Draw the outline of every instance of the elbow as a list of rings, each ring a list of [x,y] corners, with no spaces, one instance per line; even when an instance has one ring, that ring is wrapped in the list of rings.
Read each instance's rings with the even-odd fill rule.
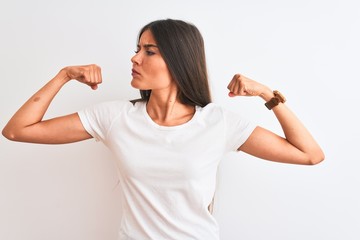
[[[325,156],[322,150],[321,149],[318,153],[314,154],[310,157],[308,161],[308,165],[316,165],[322,162],[323,160],[324,162]]]
[[[2,135],[9,140],[13,141],[17,141],[16,134],[12,131],[6,127],[2,130]]]

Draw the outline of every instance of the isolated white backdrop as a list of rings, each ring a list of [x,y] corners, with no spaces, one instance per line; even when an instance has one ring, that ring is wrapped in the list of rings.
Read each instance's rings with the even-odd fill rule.
[[[95,63],[102,67],[104,82],[96,92],[74,81],[65,86],[53,102],[46,117],[50,117],[70,113],[97,102],[118,99],[130,99],[138,97],[138,92],[129,86],[131,67],[130,59],[135,48],[138,30],[149,21],[164,18],[182,19],[196,24],[205,38],[210,80],[214,101],[247,117],[259,124],[276,132],[281,130],[272,113],[263,106],[262,100],[253,98],[228,99],[226,86],[235,73],[240,73],[281,91],[288,97],[288,104],[313,134],[325,151],[326,160],[319,165],[310,167],[278,164],[260,160],[244,154],[229,154],[223,161],[219,170],[219,185],[217,193],[215,215],[219,223],[223,240],[257,240],[261,239],[292,240],[338,239],[355,240],[360,239],[359,153],[359,106],[360,7],[357,0],[307,0],[297,1],[275,0],[169,1],[61,0],[0,0],[0,108],[1,112],[0,129],[4,126],[13,113],[37,90],[56,74],[63,67],[68,65]],[[116,169],[110,154],[103,145],[92,140],[68,145],[41,145],[10,142],[1,136],[0,141],[0,240],[83,240],[116,239],[116,225],[121,213],[117,207]]]

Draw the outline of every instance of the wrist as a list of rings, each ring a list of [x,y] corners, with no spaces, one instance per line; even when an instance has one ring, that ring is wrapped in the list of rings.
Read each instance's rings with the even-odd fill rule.
[[[270,88],[266,87],[264,91],[262,91],[262,92],[259,96],[266,102],[270,101],[274,96],[275,96],[273,92]]]
[[[266,101],[265,106],[270,110],[271,110],[275,107],[280,103],[284,103],[286,102],[286,98],[278,91],[276,90],[273,91],[273,96],[270,100]]]
[[[67,72],[67,67],[66,67],[62,69],[61,69],[59,73],[57,74],[56,78],[57,78],[64,84],[71,80],[73,78],[69,77],[69,76]]]

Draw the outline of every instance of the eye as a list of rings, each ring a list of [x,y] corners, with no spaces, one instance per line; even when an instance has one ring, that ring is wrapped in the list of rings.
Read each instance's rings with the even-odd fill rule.
[[[138,52],[139,54],[140,48],[139,44],[134,52],[137,54]]]
[[[151,56],[155,54],[154,52],[147,50],[146,53],[148,56]]]

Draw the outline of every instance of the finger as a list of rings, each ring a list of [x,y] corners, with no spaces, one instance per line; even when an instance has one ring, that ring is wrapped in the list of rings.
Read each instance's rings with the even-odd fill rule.
[[[229,84],[228,87],[229,90],[232,91],[235,89],[237,83],[238,77],[239,79],[239,74],[235,74]]]
[[[96,69],[95,65],[90,65],[89,74],[90,72],[90,81],[91,85],[95,85],[97,83],[97,79],[96,79],[97,77],[95,73]]]
[[[234,82],[231,82],[228,86],[229,93],[227,94],[231,97],[234,97],[235,96],[234,89]]]
[[[85,69],[81,71],[81,76],[77,79],[81,82],[85,84],[90,85],[91,83],[91,77],[90,73],[88,69]]]
[[[235,74],[232,81],[231,90],[230,90],[233,94],[235,96],[241,95],[241,90],[242,82],[241,75],[239,74]]]
[[[237,78],[237,75],[239,74],[235,74],[232,79],[229,83],[227,87],[229,90],[232,89],[233,86]]]
[[[96,82],[93,81],[93,74],[91,70],[91,69],[88,68],[83,71],[81,82],[89,86],[94,90],[98,89],[97,88],[97,86]]]
[[[101,69],[98,65],[97,68],[97,72],[96,70],[98,82],[99,84],[102,83],[102,76]]]
[[[228,90],[231,91],[232,91],[234,82],[232,81],[234,80],[231,80],[227,87]]]
[[[247,94],[247,92],[246,87],[244,83],[240,83],[239,90],[239,95],[242,96],[246,96]]]
[[[233,79],[232,79],[227,86],[227,89],[230,90],[232,86],[233,82]]]
[[[241,88],[240,87],[240,83],[238,82],[237,81],[235,85],[234,83],[234,86],[232,90],[233,93],[238,96],[239,95],[240,95]]]

